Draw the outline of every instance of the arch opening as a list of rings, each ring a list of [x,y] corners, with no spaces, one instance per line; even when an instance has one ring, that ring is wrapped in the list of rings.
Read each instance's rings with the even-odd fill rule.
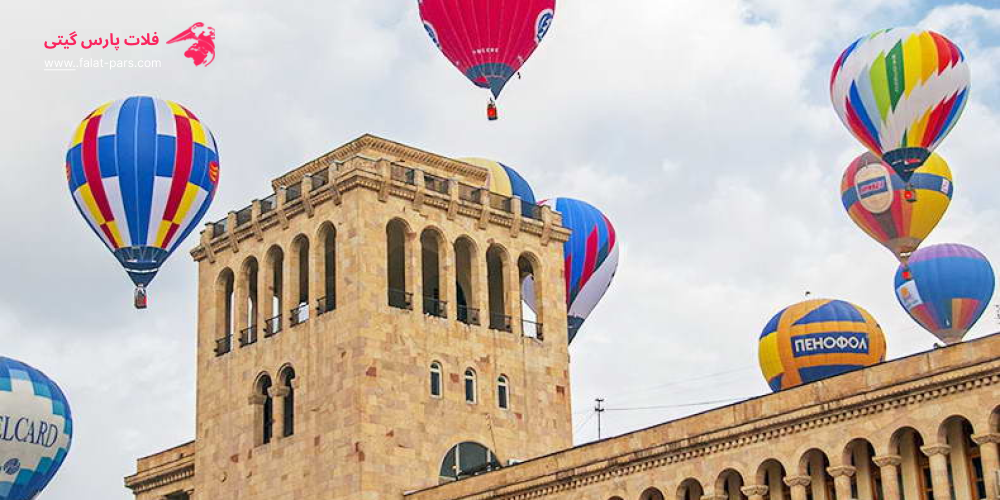
[[[387,236],[387,285],[388,305],[395,308],[412,310],[412,294],[408,292],[406,266],[408,253],[407,242],[407,229],[405,223],[398,219],[394,219],[388,223],[386,230]]]
[[[507,332],[512,332],[511,316],[509,315],[505,275],[507,259],[507,255],[501,247],[494,245],[489,247],[486,258],[487,262],[487,270],[489,313],[489,328]]]
[[[428,228],[421,233],[420,240],[421,250],[422,304],[423,313],[433,316],[443,318],[447,316],[446,301],[444,300],[442,287],[443,265],[442,247],[443,239],[437,231]]]
[[[480,325],[480,312],[477,302],[477,276],[473,271],[476,267],[476,259],[475,246],[469,238],[463,236],[454,243],[455,264],[456,274],[455,295],[457,319],[461,322],[471,325]]]

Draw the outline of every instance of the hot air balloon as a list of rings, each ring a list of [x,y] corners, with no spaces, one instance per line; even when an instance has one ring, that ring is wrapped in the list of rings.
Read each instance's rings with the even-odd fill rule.
[[[841,186],[841,196],[844,207],[853,221],[870,236],[888,249],[903,263],[935,227],[948,208],[954,189],[948,164],[934,152],[925,164],[914,172],[911,182],[919,201],[905,204],[907,193],[904,181],[873,153],[866,152],[854,160],[845,171]]]
[[[862,308],[842,300],[814,299],[792,305],[776,313],[764,328],[759,340],[759,362],[761,370],[771,389],[775,392],[876,364],[884,360],[886,347],[884,335],[879,325],[869,313]]]
[[[974,248],[958,244],[939,244],[919,249],[909,258],[909,269],[913,275],[910,281],[903,277],[904,268],[900,267],[895,276],[895,286],[897,298],[902,306],[917,323],[947,344],[958,343],[984,312],[993,294],[995,281],[993,269],[985,256]]]
[[[3,410],[3,416],[0,420],[0,478],[0,500],[32,500],[46,487],[62,465],[71,446],[73,430],[71,411],[67,400],[60,388],[44,374],[28,365],[6,357],[0,357],[0,406]]]
[[[419,12],[425,29],[432,41],[452,63],[470,80],[476,85],[490,90],[494,98],[499,98],[503,88],[529,58],[550,29],[555,14],[555,0],[510,0],[503,2],[463,2],[455,0],[419,0]],[[489,120],[497,119],[495,103],[491,99],[487,109]]]
[[[84,119],[73,136],[66,158],[66,170],[70,191],[81,214],[100,239],[113,253],[136,285],[135,306],[140,309],[146,307],[146,289],[166,259],[196,227],[208,209],[215,194],[219,178],[219,155],[213,135],[190,110],[177,103],[150,97],[131,97],[102,105]]]
[[[895,28],[875,32],[856,41],[843,52],[833,67],[830,84],[832,103],[839,117],[855,137],[870,150],[888,163],[905,183],[910,183],[912,174],[927,160],[930,154],[952,129],[960,116],[968,99],[970,72],[963,53],[954,43],[938,33],[914,28]]]
[[[573,231],[570,238],[564,245],[564,273],[566,281],[566,295],[568,314],[568,338],[571,343],[581,327],[607,291],[618,267],[619,257],[618,244],[614,227],[604,214],[588,203],[570,198],[556,198],[541,202],[561,213],[563,226]],[[529,276],[522,285],[522,295],[530,308],[535,311],[533,282]]]
[[[536,202],[535,196],[532,189],[525,179],[515,170],[504,164],[496,161],[480,158],[459,158],[460,161],[484,168],[489,171],[489,191],[508,197],[517,196],[522,200],[522,211],[525,216],[529,215]]]

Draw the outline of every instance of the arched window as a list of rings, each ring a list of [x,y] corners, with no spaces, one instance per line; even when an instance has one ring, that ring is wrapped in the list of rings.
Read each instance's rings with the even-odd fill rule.
[[[464,379],[464,385],[465,401],[468,403],[476,403],[477,401],[476,373],[473,369],[469,368],[465,370]]]
[[[234,328],[234,308],[235,304],[234,295],[234,287],[235,283],[234,274],[231,269],[225,268],[220,275],[216,285],[216,292],[217,332],[215,354],[220,356],[231,351]]]
[[[500,464],[495,454],[485,446],[474,442],[462,442],[449,450],[445,456],[440,469],[440,478],[442,482],[451,481],[485,472],[499,468]]]
[[[239,339],[241,347],[255,343],[257,338],[258,296],[258,264],[256,259],[252,257],[246,261],[243,268],[242,277],[241,294],[246,294],[241,299],[241,310],[242,315],[241,319],[243,327],[241,330]]]
[[[497,397],[498,407],[502,409],[509,409],[509,386],[508,379],[505,375],[501,375],[497,381]]]
[[[282,418],[283,426],[282,433],[283,437],[288,437],[294,435],[295,406],[294,401],[295,391],[294,386],[295,372],[293,368],[289,366],[282,371],[280,378],[282,385],[285,390],[282,400]]]
[[[456,278],[455,293],[455,299],[457,306],[457,319],[464,323],[472,325],[480,325],[476,282],[477,276],[472,270],[476,268],[476,257],[474,243],[468,238],[463,236],[457,240],[454,245]]]
[[[519,256],[518,263],[519,282],[522,293],[521,308],[522,330],[523,335],[541,340],[544,338],[541,309],[542,302],[538,300],[541,295],[541,285],[538,280],[534,258],[527,254]]]
[[[640,496],[640,500],[664,500],[664,495],[658,488],[652,487],[645,490]]]
[[[293,256],[295,263],[296,297],[295,295],[296,302],[295,306],[291,311],[290,325],[294,326],[308,320],[309,314],[309,240],[304,236],[300,235],[293,243]]]
[[[510,332],[512,328],[507,306],[505,275],[505,269],[507,257],[503,249],[494,245],[487,250],[487,274],[489,298],[489,327],[492,329]]]
[[[271,394],[272,381],[269,375],[263,373],[258,379],[256,385],[254,402],[257,406],[255,411],[256,415],[256,445],[262,445],[267,444],[272,440],[273,416],[273,400]]]
[[[432,397],[441,397],[443,393],[443,387],[442,383],[443,372],[441,364],[435,361],[430,364],[430,393]]]
[[[404,222],[398,219],[393,219],[387,226],[387,274],[388,304],[392,307],[404,309],[412,309],[411,295],[407,290],[406,264],[407,258],[407,229]]]
[[[282,327],[283,293],[284,253],[280,247],[274,246],[268,252],[266,262],[267,269],[265,273],[266,284],[266,304],[267,318],[264,325],[264,337],[270,337],[281,331]]]
[[[441,287],[442,266],[443,262],[441,254],[443,240],[435,230],[425,229],[421,234],[420,240],[421,246],[421,263],[423,303],[423,313],[439,317],[446,317],[446,306]]]
[[[336,306],[336,230],[332,224],[326,223],[321,231],[321,238],[323,254],[321,262],[322,266],[323,284],[323,297],[318,299],[317,310],[319,315],[333,310]]]

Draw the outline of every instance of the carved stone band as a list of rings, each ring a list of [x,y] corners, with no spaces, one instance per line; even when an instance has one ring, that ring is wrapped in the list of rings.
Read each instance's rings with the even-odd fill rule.
[[[833,467],[828,467],[827,471],[829,475],[835,478],[837,477],[844,476],[850,477],[854,475],[856,471],[856,468],[852,466],[837,466]]]
[[[951,447],[945,444],[940,444],[936,445],[925,446],[920,448],[921,450],[926,456],[931,457],[935,455],[946,455],[950,453]]]
[[[972,439],[975,444],[980,445],[991,443],[994,444],[1000,444],[1000,433],[990,433],[986,434],[981,434],[972,436]]]
[[[742,493],[748,497],[757,496],[762,496],[767,494],[768,490],[768,486],[764,485],[752,485],[750,486],[746,486],[741,488]]]
[[[878,467],[883,468],[888,466],[897,467],[902,464],[902,458],[898,455],[884,455],[880,456],[873,457],[873,461]]]
[[[791,487],[798,486],[809,486],[811,482],[810,476],[806,476],[789,476],[784,478],[784,482],[787,486]]]

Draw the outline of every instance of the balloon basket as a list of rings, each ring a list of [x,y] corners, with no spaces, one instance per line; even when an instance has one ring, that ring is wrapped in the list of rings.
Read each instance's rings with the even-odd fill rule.
[[[903,196],[905,201],[909,203],[913,203],[917,201],[917,196],[916,191],[912,185],[912,184],[908,183],[904,191]]]
[[[147,294],[143,286],[139,286],[135,288],[134,299],[134,305],[136,309],[142,310],[147,308],[148,301],[147,300]]]
[[[498,112],[495,103],[491,102],[487,106],[487,117],[489,121],[496,121],[498,118]]]

